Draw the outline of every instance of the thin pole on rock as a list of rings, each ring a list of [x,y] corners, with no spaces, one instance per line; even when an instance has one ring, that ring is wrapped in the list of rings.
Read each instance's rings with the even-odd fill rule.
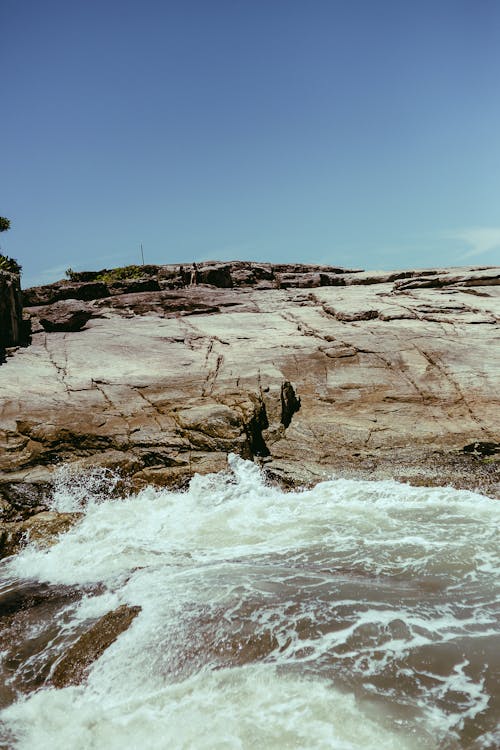
[[[144,259],[143,246],[142,241],[140,245],[142,261],[142,265],[144,265]]]

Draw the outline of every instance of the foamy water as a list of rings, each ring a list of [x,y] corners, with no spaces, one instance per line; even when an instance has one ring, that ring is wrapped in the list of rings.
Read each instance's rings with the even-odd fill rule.
[[[1,566],[5,589],[39,584],[57,593],[85,589],[84,597],[62,599],[29,627],[19,658],[6,649],[2,666],[15,701],[2,712],[6,745],[18,748],[161,748],[288,748],[481,750],[500,747],[498,675],[500,671],[498,605],[500,600],[498,531],[500,503],[477,494],[445,488],[413,488],[393,482],[327,481],[308,491],[287,493],[266,485],[256,465],[232,456],[230,473],[194,478],[187,493],[150,489],[121,500],[100,501],[105,477],[94,474],[89,482],[63,476],[53,502],[58,511],[85,510],[82,521],[49,550],[27,549]],[[102,615],[122,604],[142,606],[139,616],[92,667],[86,685],[58,690],[46,686],[22,696],[19,691],[44,682],[67,645]]]

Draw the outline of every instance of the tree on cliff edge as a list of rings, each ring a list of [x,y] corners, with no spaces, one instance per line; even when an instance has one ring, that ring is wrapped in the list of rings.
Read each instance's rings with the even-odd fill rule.
[[[6,271],[17,274],[21,273],[22,268],[18,262],[14,259],[4,255],[0,253],[0,270]],[[0,217],[0,232],[7,231],[10,227],[10,220],[4,217]]]

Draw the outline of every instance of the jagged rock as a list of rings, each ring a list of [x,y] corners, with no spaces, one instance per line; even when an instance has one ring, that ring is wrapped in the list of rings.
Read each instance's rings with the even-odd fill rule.
[[[52,672],[51,681],[56,688],[62,688],[71,685],[77,685],[84,681],[90,667],[118,637],[122,633],[127,629],[142,609],[138,606],[132,606],[122,605],[102,617],[70,647],[56,665]]]
[[[20,279],[19,275],[5,271],[0,271],[0,363],[6,348],[10,347],[14,347],[22,343],[25,337],[24,332],[22,312],[22,300],[20,286]]]
[[[3,521],[20,521],[38,511],[46,510],[52,493],[52,487],[50,483],[46,482],[37,482],[15,481],[0,483],[0,519]]]
[[[0,558],[6,557],[16,553],[28,543],[34,543],[40,547],[47,547],[54,543],[59,535],[69,530],[81,517],[82,513],[58,513],[53,511],[39,512],[26,520],[17,523],[7,522],[0,522]]]
[[[105,283],[96,279],[102,276],[112,277],[111,270],[72,272],[74,281],[63,280],[44,286],[33,287],[23,291],[23,303],[26,308],[52,304],[63,299],[98,300],[111,296],[139,292],[146,292],[187,287],[190,283],[191,265],[145,265],[141,267],[142,278],[119,279]],[[255,285],[265,288],[264,282],[270,282],[271,288],[276,285],[279,276],[288,276],[288,281],[284,285],[291,288],[314,286],[319,277],[321,285],[341,285],[345,283],[344,276],[351,278],[362,272],[357,269],[348,269],[324,265],[255,263],[243,261],[232,261],[228,263],[222,263],[215,261],[207,261],[198,264],[197,283],[222,288]],[[315,281],[311,283],[313,276]]]
[[[86,324],[93,314],[93,310],[80,301],[69,299],[60,301],[48,306],[34,308],[36,312],[36,316],[44,330],[48,332],[62,331],[63,332],[73,332],[80,331]]]

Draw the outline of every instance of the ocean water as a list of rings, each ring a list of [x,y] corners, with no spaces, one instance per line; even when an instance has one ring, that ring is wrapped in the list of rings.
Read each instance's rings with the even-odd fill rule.
[[[418,750],[482,750],[500,747],[499,502],[477,494],[445,488],[416,488],[397,483],[330,479],[309,490],[287,493],[266,484],[257,466],[232,455],[228,473],[194,478],[185,493],[149,488],[123,499],[105,499],[103,476],[80,479],[63,474],[53,502],[58,511],[84,510],[83,520],[47,551],[28,546],[21,554],[2,563],[0,597],[38,593],[40,601],[7,642],[0,640],[1,747],[26,749],[215,750],[251,749]],[[66,648],[98,618],[122,604],[141,605],[141,613],[93,665],[84,685],[59,689],[49,687],[51,673]]]

